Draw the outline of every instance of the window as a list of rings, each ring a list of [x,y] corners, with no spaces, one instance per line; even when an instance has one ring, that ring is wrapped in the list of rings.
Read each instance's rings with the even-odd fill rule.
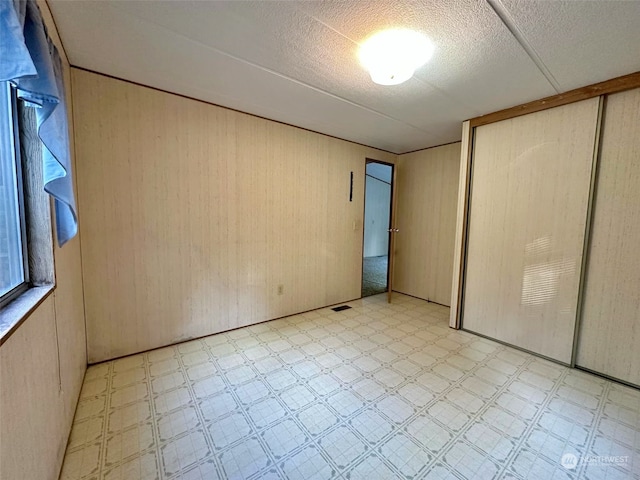
[[[26,289],[29,281],[25,218],[23,194],[22,169],[20,159],[17,101],[15,91],[7,82],[1,82],[0,87],[0,306],[4,305]]]

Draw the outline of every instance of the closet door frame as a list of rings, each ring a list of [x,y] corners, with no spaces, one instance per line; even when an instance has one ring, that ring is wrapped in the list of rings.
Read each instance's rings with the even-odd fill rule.
[[[594,200],[597,177],[603,111],[607,95],[640,87],[640,71],[582,88],[471,119],[464,122],[462,128],[462,145],[460,165],[459,190],[456,227],[451,305],[449,325],[455,329],[463,328],[464,297],[469,229],[469,218],[473,184],[473,156],[475,129],[480,126],[569,104],[596,97],[600,97],[594,145],[585,230],[576,315],[570,366],[575,367],[580,320],[584,301],[584,286],[587,268],[589,243],[591,236]],[[509,345],[522,350],[519,346]],[[562,363],[551,358],[553,362]],[[505,343],[493,339],[499,343]]]

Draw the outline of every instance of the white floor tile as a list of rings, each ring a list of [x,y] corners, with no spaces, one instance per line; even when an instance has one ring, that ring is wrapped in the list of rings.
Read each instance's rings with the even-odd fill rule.
[[[326,308],[167,347],[90,367],[87,372],[61,475],[62,480],[205,480],[228,479],[362,480],[417,479],[640,479],[640,391],[556,364],[448,326],[448,308],[398,294],[390,306],[382,294],[349,303],[354,308],[338,313]]]

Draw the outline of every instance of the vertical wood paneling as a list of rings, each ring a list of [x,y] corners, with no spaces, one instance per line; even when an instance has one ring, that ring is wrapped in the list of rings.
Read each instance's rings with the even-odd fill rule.
[[[54,318],[54,297],[48,297],[0,348],[0,479],[32,479],[57,480],[67,441],[68,426],[63,414],[65,399],[59,389],[56,336]]]
[[[395,249],[394,290],[449,306],[451,297],[454,245],[456,226],[456,212],[461,143],[456,143],[398,156],[397,211],[396,227],[401,230],[396,236]]]
[[[577,355],[577,365],[635,384],[640,386],[640,249],[640,98],[640,88],[608,96],[606,104],[601,142],[597,185],[582,315]]]
[[[476,128],[473,155],[473,168],[464,305],[463,327],[467,329],[567,363],[571,360],[582,255],[599,100],[596,98]]]
[[[365,157],[394,162],[394,155],[251,116],[87,72],[73,70],[77,154],[89,354],[91,363],[360,297]],[[354,172],[354,201],[349,202],[350,171]],[[283,295],[278,295],[278,285],[283,285]]]
[[[64,436],[69,434],[87,365],[86,333],[85,326],[83,282],[81,264],[80,232],[75,237],[66,243],[63,248],[58,248],[57,239],[54,240],[54,259],[56,280],[55,301],[56,325],[58,344],[58,355],[60,367],[60,376],[62,395],[66,398],[63,404]],[[69,121],[69,138],[74,178],[74,192],[78,202],[77,177],[74,143],[74,128],[72,114],[72,103],[71,71],[68,63],[63,60],[66,91],[66,98]],[[55,210],[51,201],[52,218],[55,218]],[[51,26],[48,31],[55,27]]]
[[[0,348],[0,479],[30,479],[57,480],[61,466],[86,367],[86,345],[79,235],[66,244],[62,249],[53,247],[56,284],[55,292],[37,308]],[[62,57],[68,111],[70,119],[70,145],[73,162],[74,156],[70,71],[67,60],[46,2],[38,0],[38,4],[48,30]]]

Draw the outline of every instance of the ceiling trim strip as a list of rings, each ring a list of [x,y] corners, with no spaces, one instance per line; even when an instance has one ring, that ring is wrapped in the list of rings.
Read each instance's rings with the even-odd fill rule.
[[[397,155],[406,155],[414,153],[420,152],[431,149],[441,147],[458,143],[461,143],[461,140],[454,140],[456,141],[449,142],[442,144],[432,146],[418,149],[410,151],[408,151]]]

